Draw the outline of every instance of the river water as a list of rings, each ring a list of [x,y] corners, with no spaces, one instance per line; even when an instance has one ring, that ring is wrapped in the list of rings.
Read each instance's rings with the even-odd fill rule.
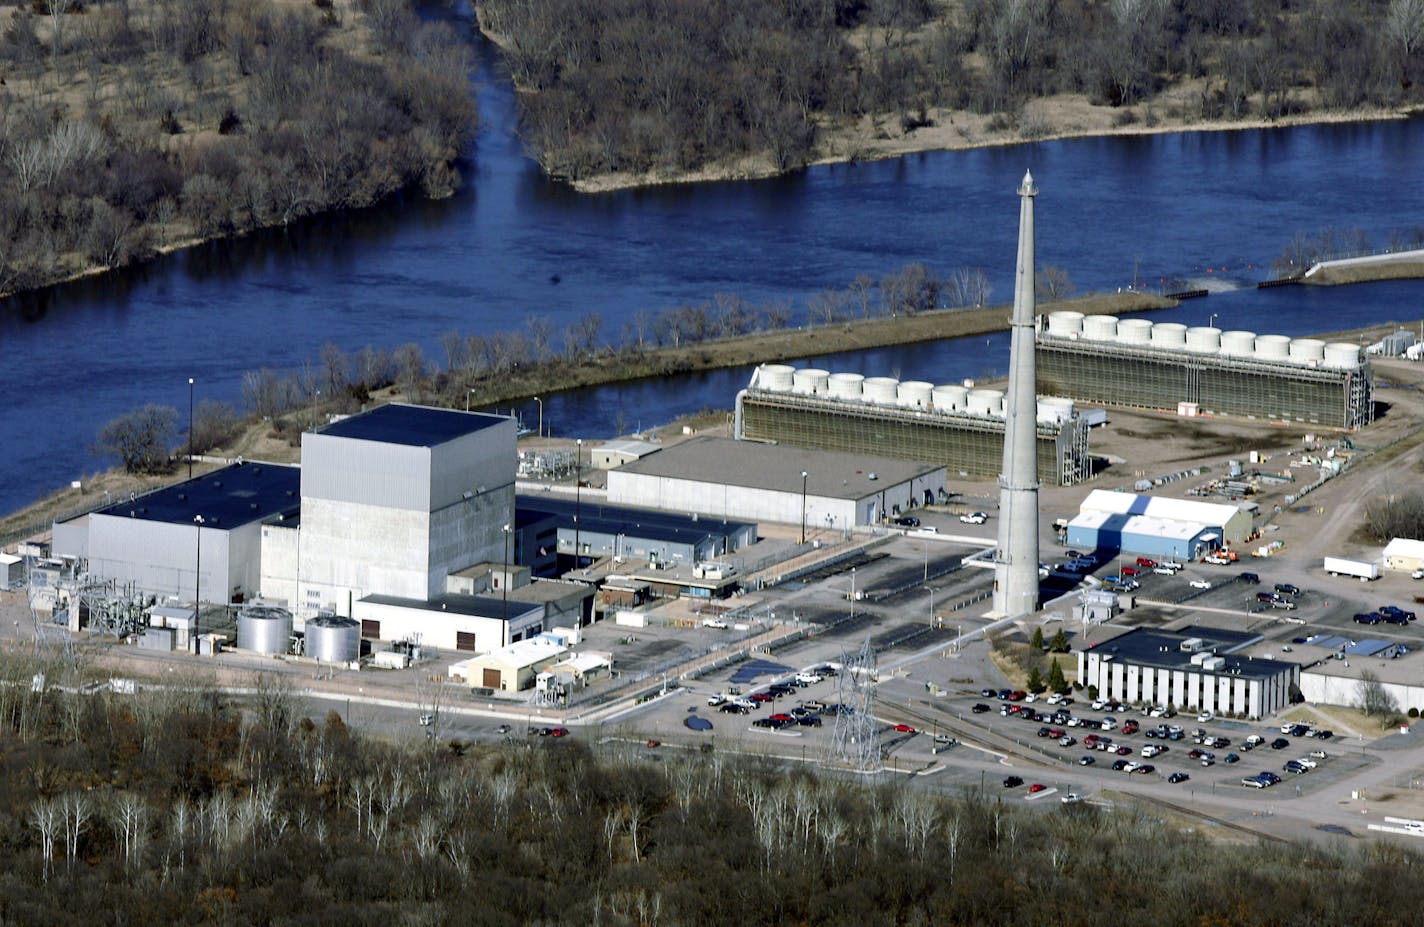
[[[404,200],[363,212],[191,249],[130,271],[0,303],[0,376],[10,400],[0,405],[0,512],[108,464],[89,450],[101,423],[150,401],[186,410],[188,376],[197,378],[197,397],[238,401],[242,372],[259,367],[290,369],[315,358],[327,340],[350,350],[416,341],[436,360],[440,334],[521,328],[529,315],[546,315],[558,330],[587,311],[598,312],[610,339],[633,314],[732,292],[754,301],[784,298],[799,307],[817,291],[918,261],[945,275],[965,266],[984,269],[995,301],[1011,300],[1019,179],[1031,167],[1037,182],[1038,261],[1066,268],[1082,291],[1175,277],[1221,290],[1152,318],[1206,324],[1296,335],[1424,315],[1424,281],[1325,289],[1293,287],[1261,291],[1242,285],[1269,275],[1269,264],[1297,232],[1359,227],[1380,244],[1424,214],[1424,120],[1050,142],[972,151],[928,153],[879,162],[817,167],[780,179],[582,195],[543,179],[518,142],[512,89],[489,45],[481,43],[476,82],[483,125],[461,194],[444,202]],[[700,408],[729,408],[748,371],[734,370],[589,390],[545,398],[545,425],[555,434],[597,437],[658,424]],[[1001,373],[1007,359],[1006,335],[879,350],[817,360],[818,366],[942,382]]]

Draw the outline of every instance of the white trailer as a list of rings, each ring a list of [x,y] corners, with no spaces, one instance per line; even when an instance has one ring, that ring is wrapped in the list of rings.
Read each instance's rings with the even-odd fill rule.
[[[1356,577],[1362,581],[1370,581],[1378,578],[1380,574],[1380,565],[1374,562],[1327,556],[1324,560],[1324,570],[1331,575],[1343,575]]]

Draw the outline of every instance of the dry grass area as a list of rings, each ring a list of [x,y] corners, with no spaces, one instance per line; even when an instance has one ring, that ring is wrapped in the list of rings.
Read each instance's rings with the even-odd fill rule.
[[[1399,261],[1344,267],[1325,268],[1301,280],[1302,285],[1331,286],[1396,279],[1411,279],[1424,278],[1424,263]]]

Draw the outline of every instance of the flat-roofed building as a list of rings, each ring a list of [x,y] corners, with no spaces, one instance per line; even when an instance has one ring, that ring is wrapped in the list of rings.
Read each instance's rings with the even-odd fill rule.
[[[543,496],[520,495],[517,499],[521,521],[527,518],[542,525],[550,521],[557,525],[556,538],[558,552],[572,559],[577,543],[580,562],[606,558],[635,560],[649,559],[664,563],[690,563],[714,559],[757,542],[757,526],[749,521],[699,517],[688,513],[659,511],[651,508],[609,505],[597,499],[581,501]]]
[[[1258,720],[1288,705],[1301,686],[1301,666],[1284,660],[1253,658],[1236,653],[1260,640],[1260,635],[1202,626],[1193,626],[1171,631],[1135,628],[1108,640],[1090,645],[1077,653],[1079,681],[1085,686],[1094,686],[1100,697],[1131,703],[1147,703]]]
[[[257,462],[240,462],[55,525],[54,550],[57,555],[87,559],[89,575],[117,581],[158,597],[176,596],[191,602],[196,594],[202,602],[233,602],[256,596],[261,588],[262,523],[270,518],[296,515],[300,508],[301,473],[299,467]]]
[[[1393,538],[1383,549],[1384,568],[1394,571],[1412,572],[1424,569],[1424,541],[1404,538]]]
[[[879,523],[881,517],[934,501],[946,488],[946,468],[908,460],[709,437],[699,437],[667,447],[660,453],[608,472],[608,501],[742,521],[804,524],[807,529],[847,530],[855,526]]]
[[[496,596],[476,596],[445,594],[427,600],[379,595],[366,596],[355,603],[355,618],[361,622],[361,636],[369,640],[404,641],[444,650],[486,653],[532,637],[543,631],[546,611],[543,604]]]

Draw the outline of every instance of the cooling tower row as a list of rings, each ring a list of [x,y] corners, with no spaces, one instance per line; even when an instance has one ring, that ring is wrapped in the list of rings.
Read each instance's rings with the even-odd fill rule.
[[[925,381],[902,381],[889,377],[868,377],[855,373],[834,373],[814,368],[798,369],[788,365],[768,364],[759,366],[753,376],[751,387],[759,390],[855,401],[878,405],[954,414],[1003,418],[1005,414],[1005,392],[997,389],[974,389],[958,384],[935,385]],[[1062,422],[1072,417],[1074,408],[1073,399],[1057,397],[1039,397],[1036,417],[1040,421]]]
[[[1092,342],[1101,342],[1201,354],[1209,354],[1346,370],[1358,368],[1362,361],[1360,347],[1344,342],[1329,343],[1309,338],[1292,339],[1286,336],[1235,330],[1226,331],[1208,326],[1189,327],[1175,322],[1154,323],[1141,319],[1120,319],[1107,315],[1085,315],[1075,311],[1062,310],[1048,313],[1045,333],[1051,337]]]

